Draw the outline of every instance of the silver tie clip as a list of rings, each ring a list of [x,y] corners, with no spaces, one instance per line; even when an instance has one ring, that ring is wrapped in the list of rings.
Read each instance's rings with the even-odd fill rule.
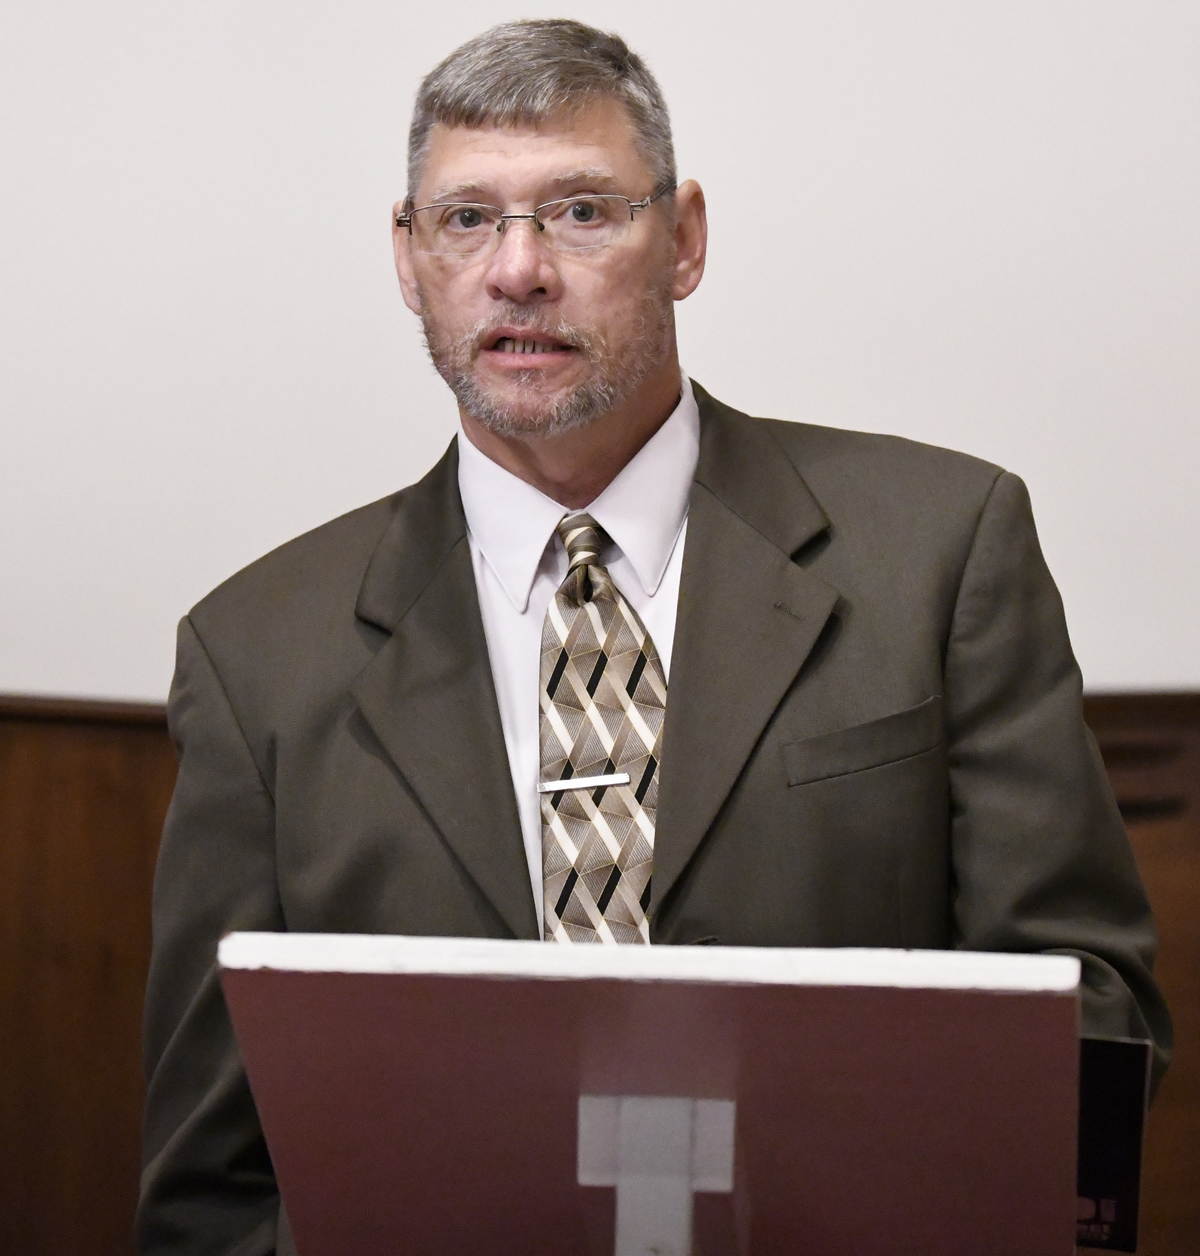
[[[589,790],[603,787],[630,784],[630,775],[626,772],[619,773],[539,782],[537,786],[538,792],[544,794],[575,790]]]

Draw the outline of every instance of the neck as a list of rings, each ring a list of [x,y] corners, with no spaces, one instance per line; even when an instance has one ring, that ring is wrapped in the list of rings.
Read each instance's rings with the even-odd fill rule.
[[[668,418],[679,402],[681,377],[677,354],[673,348],[666,361],[647,376],[623,404],[580,428],[549,437],[532,433],[516,436],[500,435],[484,427],[464,411],[460,410],[463,429],[471,443],[493,461],[567,509],[580,509],[592,504]]]

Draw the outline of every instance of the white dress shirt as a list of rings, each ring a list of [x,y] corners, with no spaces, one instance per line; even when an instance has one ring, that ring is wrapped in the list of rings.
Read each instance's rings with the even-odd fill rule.
[[[459,486],[466,519],[475,579],[540,928],[543,919],[542,824],[537,784],[540,770],[539,696],[541,637],[548,604],[567,573],[566,552],[554,529],[569,511],[477,450],[460,428],[459,439]],[[683,376],[680,402],[662,426],[587,509],[614,541],[605,561],[614,583],[639,615],[650,634],[669,678],[689,496],[699,451],[699,414],[688,377]]]

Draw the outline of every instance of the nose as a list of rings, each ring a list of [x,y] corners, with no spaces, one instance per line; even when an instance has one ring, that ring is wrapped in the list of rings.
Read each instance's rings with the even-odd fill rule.
[[[494,298],[524,303],[536,298],[556,298],[559,291],[559,276],[553,252],[543,241],[541,229],[534,220],[519,219],[506,222],[489,264],[487,275],[488,292]]]

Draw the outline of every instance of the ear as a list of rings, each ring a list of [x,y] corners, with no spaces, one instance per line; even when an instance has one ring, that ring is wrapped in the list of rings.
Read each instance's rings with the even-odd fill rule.
[[[696,289],[704,273],[707,242],[707,221],[704,194],[696,180],[688,180],[677,189],[674,197],[675,219],[674,234],[676,253],[673,295],[676,301],[683,300]]]
[[[393,246],[396,269],[403,298],[406,305],[414,314],[421,315],[421,305],[420,292],[412,265],[411,248],[411,238],[408,228],[397,224],[397,217],[404,212],[404,201],[395,203],[392,213],[392,226]]]

